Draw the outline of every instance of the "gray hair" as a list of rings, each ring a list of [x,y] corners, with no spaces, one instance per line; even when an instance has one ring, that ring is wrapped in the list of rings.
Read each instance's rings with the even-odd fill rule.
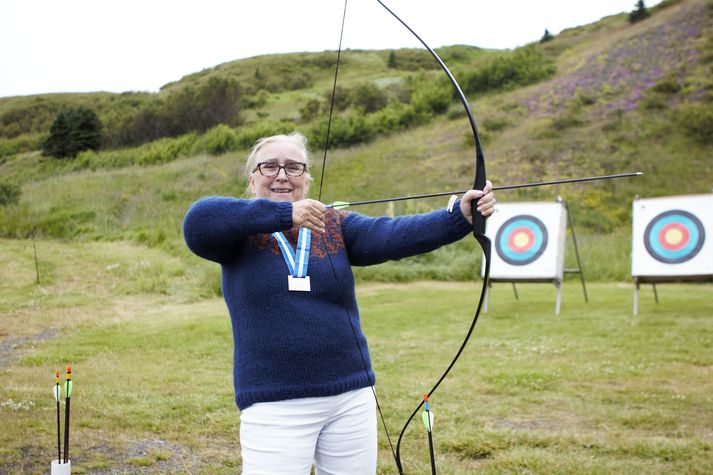
[[[280,134],[261,138],[256,141],[249,154],[246,161],[245,171],[248,178],[256,170],[260,152],[264,146],[271,143],[283,141],[290,142],[298,147],[302,151],[304,159],[309,171],[309,163],[310,159],[307,147],[307,138],[299,132],[295,131],[288,134]],[[311,182],[311,177],[307,171],[307,177]]]

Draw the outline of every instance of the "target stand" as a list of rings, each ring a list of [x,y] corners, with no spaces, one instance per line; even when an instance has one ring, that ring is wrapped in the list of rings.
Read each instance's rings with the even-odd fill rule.
[[[633,202],[632,225],[632,275],[634,282],[633,315],[638,316],[638,305],[639,291],[641,284],[651,283],[654,291],[655,303],[660,303],[656,283],[704,282],[713,281],[713,244],[709,235],[713,230],[713,194],[694,195],[641,199],[637,196]]]
[[[519,300],[516,283],[553,283],[556,289],[555,315],[560,314],[562,289],[565,274],[575,273],[580,275],[585,301],[589,302],[575,234],[566,203],[559,196],[556,203],[528,202],[497,204],[495,214],[487,220],[486,234],[491,240],[495,251],[492,256],[491,273],[486,290],[484,312],[488,312],[490,291],[494,282],[508,282],[512,284],[516,300]],[[567,226],[572,236],[578,268],[564,269],[565,243]]]

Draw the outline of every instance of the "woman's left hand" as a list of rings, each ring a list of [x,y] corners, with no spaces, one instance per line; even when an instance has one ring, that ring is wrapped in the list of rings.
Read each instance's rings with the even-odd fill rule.
[[[483,191],[477,190],[470,190],[464,195],[460,202],[460,208],[464,217],[472,224],[471,207],[472,201],[477,201],[477,211],[481,213],[481,215],[487,218],[493,214],[496,201],[492,189],[492,183],[486,180],[486,185]]]

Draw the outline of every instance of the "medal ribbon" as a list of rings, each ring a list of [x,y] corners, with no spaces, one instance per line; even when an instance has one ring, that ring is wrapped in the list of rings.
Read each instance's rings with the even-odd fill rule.
[[[282,232],[276,232],[271,234],[277,241],[282,253],[284,259],[292,276],[298,278],[303,278],[307,276],[309,256],[311,245],[311,230],[304,228],[300,228],[299,232],[296,253],[292,248],[290,244]]]

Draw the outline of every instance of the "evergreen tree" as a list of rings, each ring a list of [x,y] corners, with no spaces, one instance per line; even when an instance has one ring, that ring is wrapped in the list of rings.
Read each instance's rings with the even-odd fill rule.
[[[69,157],[74,158],[81,151],[90,149],[95,150],[101,146],[102,136],[102,124],[98,116],[93,110],[86,107],[78,107],[60,111],[50,127],[48,138],[43,142],[43,154],[61,158]]]
[[[645,5],[643,0],[639,0],[636,5],[636,9],[629,14],[629,22],[632,24],[645,19],[649,17],[650,13],[647,9]]]
[[[391,51],[389,55],[387,64],[388,68],[394,69],[397,68],[396,58],[395,53],[394,51]]]
[[[544,43],[552,40],[554,37],[549,31],[548,29],[545,29],[545,31],[541,39],[540,38],[540,43]]]

